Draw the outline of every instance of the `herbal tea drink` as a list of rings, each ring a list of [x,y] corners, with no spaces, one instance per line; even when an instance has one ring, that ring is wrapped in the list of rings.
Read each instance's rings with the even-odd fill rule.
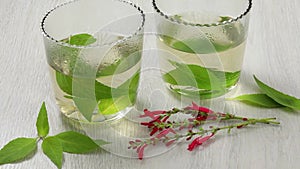
[[[121,115],[117,113],[121,110],[125,113],[131,109],[135,102],[137,88],[138,86],[141,60],[142,40],[143,40],[141,36],[137,36],[136,38],[122,42],[108,50],[97,67],[85,61],[78,60],[78,55],[82,55],[85,51],[84,49],[76,50],[72,50],[72,48],[64,47],[58,49],[54,49],[48,53],[51,62],[49,62],[50,72],[52,79],[52,84],[55,94],[57,103],[62,113],[68,117],[75,119],[79,119],[84,120],[85,118],[78,108],[77,104],[86,104],[86,108],[82,106],[83,109],[89,109],[89,105],[93,107],[93,105],[80,100],[76,100],[76,94],[72,90],[78,90],[77,94],[84,99],[91,100],[92,104],[95,98],[98,106],[93,110],[91,118],[92,121],[103,121],[107,119],[112,119],[117,118]],[[89,38],[96,42],[98,40],[91,35],[83,34],[77,34],[68,38],[70,42],[74,39],[82,39],[86,36],[90,36]],[[88,57],[97,57],[97,55],[87,52]],[[87,75],[91,74],[94,73],[96,78],[87,78]],[[74,70],[76,65],[80,66],[76,73]],[[91,81],[95,83],[92,85],[87,85]],[[116,36],[116,38],[122,38],[124,37]],[[65,57],[61,57],[62,52]],[[86,97],[85,94],[91,95]],[[84,71],[83,76],[81,71]],[[91,110],[86,111],[91,112]]]
[[[197,97],[204,99],[220,96],[235,87],[239,79],[242,67],[247,35],[248,23],[249,18],[247,14],[251,7],[251,1],[243,0],[234,5],[235,0],[225,0],[225,2],[216,0],[209,1],[199,0],[201,1],[191,0],[187,2],[176,0],[171,5],[160,1],[158,2],[154,0],[153,5],[159,15],[157,18],[157,46],[160,51],[164,51],[164,54],[160,54],[160,66],[162,70],[163,79],[166,83],[167,87],[172,91],[186,96]],[[236,7],[236,5],[241,9],[231,9]],[[232,4],[231,8],[226,3]],[[199,7],[200,4],[206,7]]]
[[[62,5],[50,11],[43,20],[42,25],[42,29],[45,36],[44,40],[49,68],[56,100],[61,112],[69,118],[81,121],[100,122],[117,119],[121,118],[132,109],[135,103],[139,79],[141,63],[141,56],[143,44],[143,38],[142,34],[144,22],[144,13],[135,5],[127,2],[119,1],[103,1],[94,0],[86,2],[82,1],[76,1]],[[113,11],[110,9],[123,9]],[[79,16],[78,10],[82,11]]]

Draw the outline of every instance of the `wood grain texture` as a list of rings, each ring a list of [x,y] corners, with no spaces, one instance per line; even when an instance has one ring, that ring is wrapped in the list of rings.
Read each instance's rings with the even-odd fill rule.
[[[252,117],[265,117],[276,116],[283,125],[276,127],[265,126],[253,127],[236,131],[229,135],[225,133],[218,135],[205,147],[191,153],[186,151],[187,145],[182,142],[173,149],[160,155],[140,161],[136,159],[123,158],[104,151],[87,155],[72,155],[66,154],[63,168],[68,169],[154,169],[163,169],[167,168],[178,169],[278,169],[286,168],[291,169],[298,169],[300,165],[300,113],[288,113],[278,109],[260,109],[234,102],[226,102],[226,110],[241,115],[246,115]],[[35,120],[42,101],[46,101],[48,110],[51,129],[49,134],[55,134],[70,128],[63,122],[55,104],[51,90],[42,37],[39,27],[39,23],[43,14],[49,9],[65,1],[61,0],[0,0],[0,120],[0,148],[14,138],[22,136],[36,137]],[[235,95],[243,93],[251,93],[259,91],[252,77],[253,74],[265,82],[282,91],[300,98],[300,56],[300,37],[300,2],[296,0],[283,1],[279,0],[254,0],[254,6],[252,12],[247,48],[241,81]],[[1,169],[52,169],[56,167],[39,150],[34,158],[15,164],[0,166]],[[147,8],[148,13],[151,9],[149,5],[149,0],[141,0],[137,2]],[[144,58],[145,63],[151,62],[151,58]]]

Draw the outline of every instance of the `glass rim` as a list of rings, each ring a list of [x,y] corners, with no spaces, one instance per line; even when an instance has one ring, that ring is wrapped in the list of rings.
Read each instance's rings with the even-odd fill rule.
[[[156,3],[156,0],[152,0],[152,5],[154,9],[159,15],[172,22],[174,22],[178,24],[189,26],[204,27],[211,27],[215,26],[224,25],[235,22],[241,19],[247,15],[250,11],[252,7],[253,3],[252,0],[246,0],[248,1],[248,5],[246,9],[243,13],[236,17],[222,22],[218,22],[206,24],[193,23],[180,20],[173,17],[164,13],[162,10],[160,10]]]
[[[86,46],[74,45],[68,44],[70,43],[63,42],[54,38],[50,35],[49,35],[45,29],[45,23],[49,15],[57,9],[72,3],[74,3],[81,0],[71,0],[71,1],[63,3],[51,9],[44,14],[40,23],[40,29],[44,37],[53,42],[59,45],[69,47],[82,49],[85,48],[93,48],[100,47],[104,46],[117,44],[125,41],[139,34],[139,32],[141,32],[144,27],[145,23],[145,14],[143,10],[137,5],[130,1],[122,0],[112,0],[114,1],[118,1],[122,3],[127,4],[130,6],[134,7],[139,12],[142,19],[141,18],[141,23],[135,31],[133,31],[133,33],[127,36],[124,36],[123,38],[113,42],[109,43],[98,44],[96,45],[91,44]]]

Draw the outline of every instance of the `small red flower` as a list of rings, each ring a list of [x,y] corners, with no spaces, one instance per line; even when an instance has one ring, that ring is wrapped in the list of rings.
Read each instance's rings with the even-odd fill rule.
[[[202,136],[198,137],[197,138],[193,140],[194,141],[190,143],[188,147],[188,150],[191,151],[192,151],[197,147],[201,145],[208,140],[214,135],[213,134],[203,137]]]
[[[141,161],[142,160],[144,155],[144,150],[146,146],[147,148],[147,144],[145,144],[143,145],[137,148],[139,149],[137,149],[138,157]]]

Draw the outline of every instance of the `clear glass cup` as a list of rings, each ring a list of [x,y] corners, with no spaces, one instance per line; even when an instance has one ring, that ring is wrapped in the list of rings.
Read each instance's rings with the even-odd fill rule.
[[[232,89],[237,85],[241,72],[246,43],[249,20],[249,13],[252,6],[252,0],[174,0],[170,1],[152,0],[153,6],[156,12],[157,48],[162,51],[159,57],[159,61],[163,79],[170,90],[181,95],[192,97],[196,97],[202,100],[217,97],[223,95]]]
[[[83,122],[105,122],[123,117],[127,113],[134,107],[138,87],[141,64],[141,57],[143,45],[143,34],[145,17],[143,11],[137,6],[132,3],[121,0],[77,0],[60,5],[49,11],[42,20],[41,24],[41,28],[44,35],[44,43],[54,91],[57,103],[62,113],[70,119],[74,119]]]

